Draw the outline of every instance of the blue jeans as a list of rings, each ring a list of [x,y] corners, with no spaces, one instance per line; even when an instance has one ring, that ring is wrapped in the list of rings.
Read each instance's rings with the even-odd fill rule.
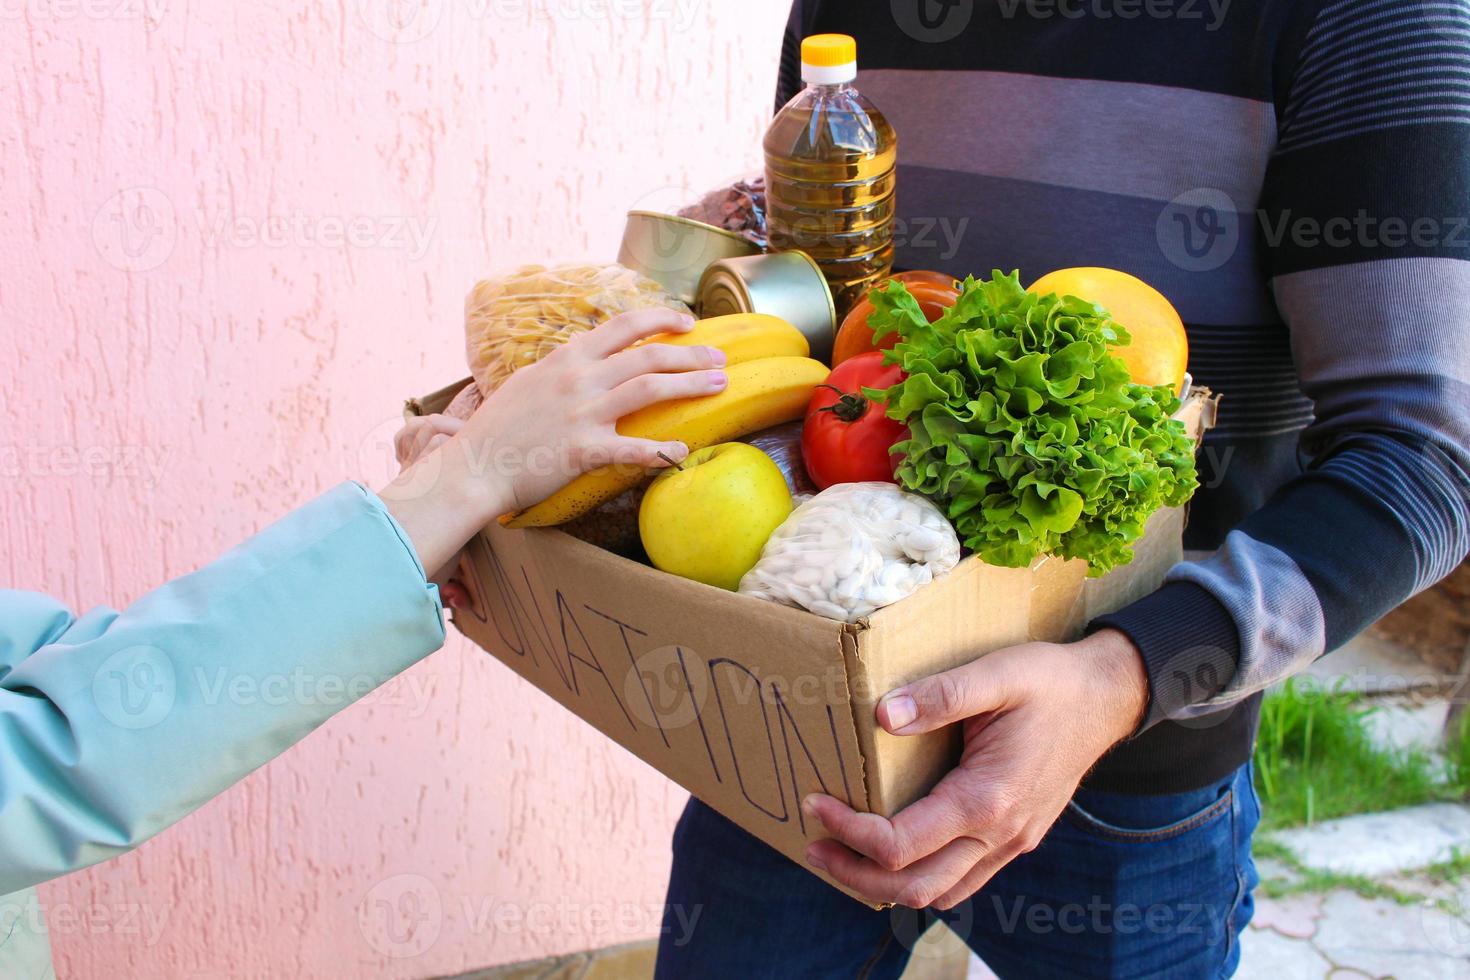
[[[1238,937],[1252,915],[1252,890],[1259,881],[1249,851],[1260,813],[1248,764],[1219,784],[1180,794],[1141,797],[1080,789],[1040,846],[1004,867],[973,899],[944,914],[900,908],[878,912],[835,890],[699,802],[691,799],[675,831],[673,865],[655,975],[666,980],[783,977],[898,978],[923,932],[937,917],[946,921],[1001,978],[1121,977],[1216,978],[1233,975],[1239,959]]]

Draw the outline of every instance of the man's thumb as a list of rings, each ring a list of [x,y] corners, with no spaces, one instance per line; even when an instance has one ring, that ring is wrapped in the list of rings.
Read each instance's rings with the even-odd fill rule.
[[[925,733],[1001,707],[1005,703],[1001,673],[987,668],[983,657],[966,665],[921,679],[890,692],[881,699],[877,708],[878,721],[890,733],[898,735],[915,735]]]

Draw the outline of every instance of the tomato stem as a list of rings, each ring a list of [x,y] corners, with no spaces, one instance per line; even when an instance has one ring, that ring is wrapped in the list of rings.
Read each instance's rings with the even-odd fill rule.
[[[824,387],[837,393],[840,397],[833,405],[821,407],[818,411],[830,411],[838,418],[844,422],[854,422],[863,417],[869,406],[868,400],[862,394],[845,392],[833,385],[823,384],[819,387]]]

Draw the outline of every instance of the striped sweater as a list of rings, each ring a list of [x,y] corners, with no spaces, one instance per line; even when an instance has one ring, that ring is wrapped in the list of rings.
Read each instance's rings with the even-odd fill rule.
[[[1174,792],[1205,785],[1249,759],[1262,690],[1340,645],[1394,606],[1448,573],[1470,550],[1470,0],[797,0],[783,49],[778,107],[799,90],[799,38],[827,30],[857,37],[861,69],[857,85],[886,115],[899,135],[897,265],[966,274],[1020,268],[1025,282],[1061,267],[1099,265],[1124,269],[1157,286],[1175,302],[1188,326],[1193,377],[1224,395],[1218,427],[1206,440],[1186,544],[1213,556],[1176,566],[1156,594],[1095,622],[1127,632],[1142,652],[1151,686],[1145,728],[1098,763],[1087,785],[1127,792]]]

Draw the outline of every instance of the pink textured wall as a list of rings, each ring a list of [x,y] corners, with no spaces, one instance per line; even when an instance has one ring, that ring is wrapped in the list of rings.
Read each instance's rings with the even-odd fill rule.
[[[401,399],[464,375],[459,304],[475,277],[528,260],[612,258],[625,208],[670,203],[758,164],[758,136],[769,113],[785,0],[459,0],[209,3],[174,0],[0,0],[0,543],[0,586],[45,589],[77,606],[126,603],[160,580],[193,568],[290,507],[350,475],[380,482]],[[671,826],[684,794],[459,640],[135,854],[44,887],[61,977],[427,977],[655,935]]]

